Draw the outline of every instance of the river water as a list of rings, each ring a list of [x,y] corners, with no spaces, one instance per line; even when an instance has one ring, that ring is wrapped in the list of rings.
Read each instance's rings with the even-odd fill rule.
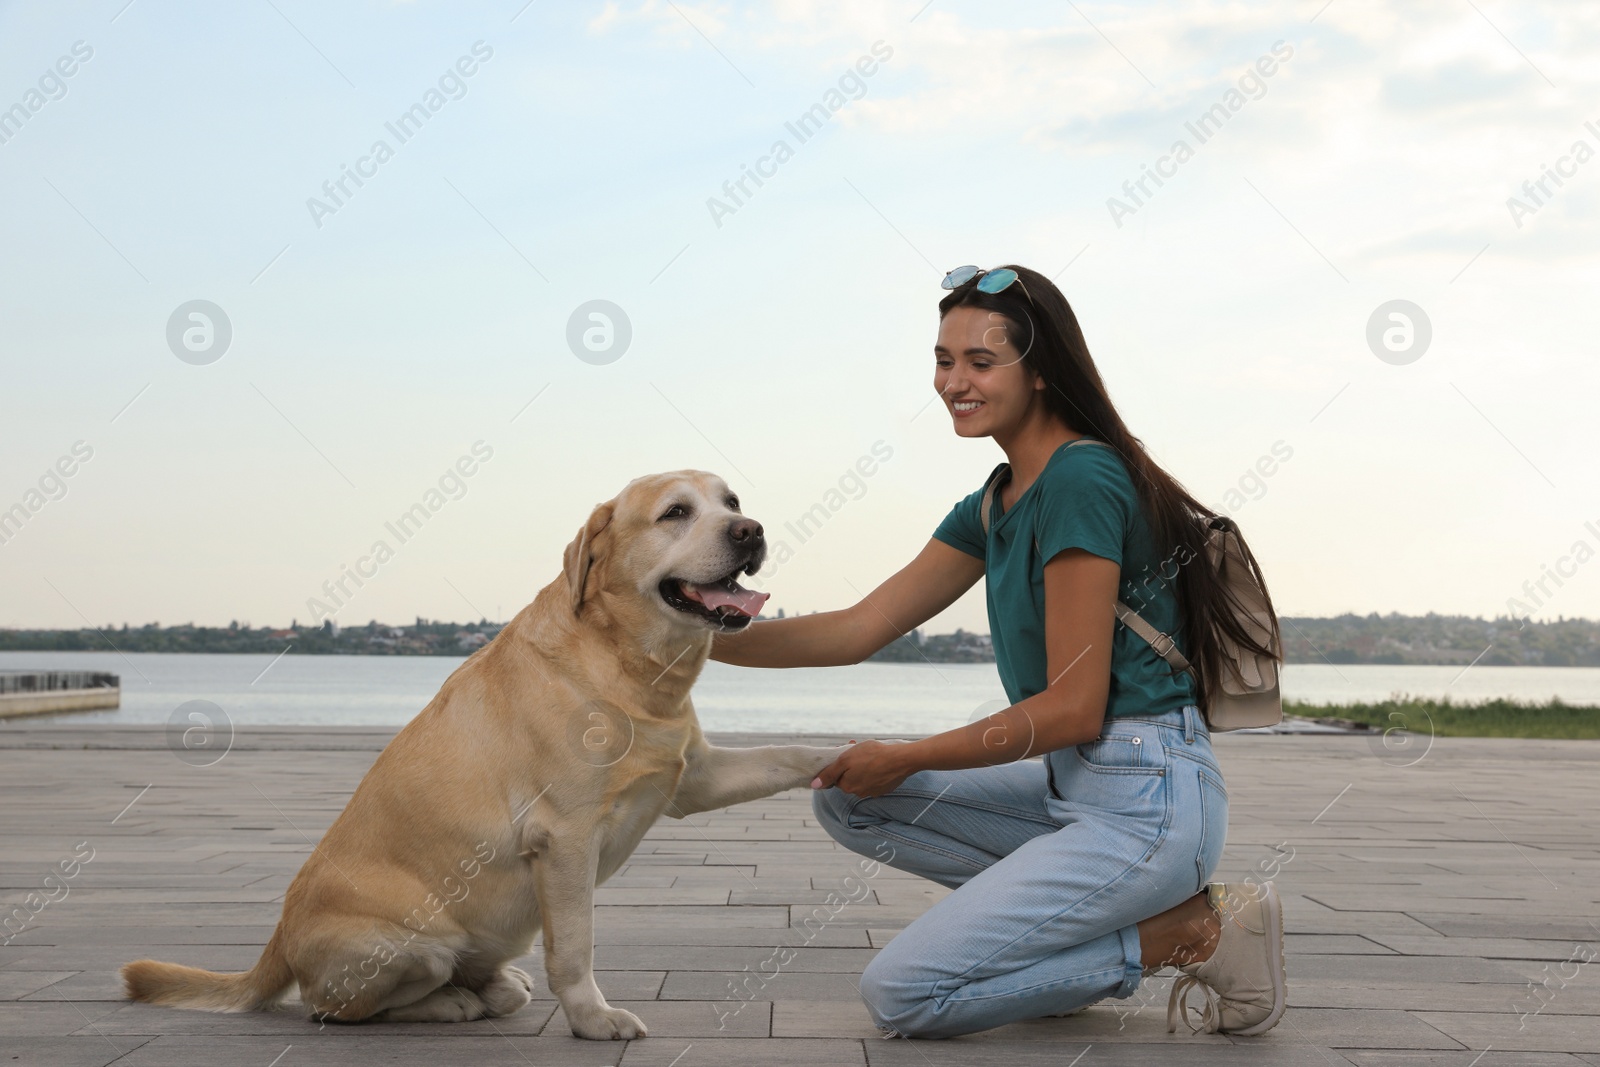
[[[115,672],[123,679],[120,709],[52,717],[57,721],[164,723],[185,700],[206,699],[222,707],[235,724],[401,725],[418,713],[462,659],[450,657],[294,656],[199,654],[36,653],[0,651],[0,669],[89,669]],[[947,729],[997,709],[1004,695],[993,664],[921,664],[869,663],[840,668],[756,670],[709,662],[693,694],[697,712],[706,730],[886,734],[922,734]],[[1285,698],[1330,704],[1375,700],[1397,693],[1471,701],[1500,696],[1541,702],[1557,696],[1570,703],[1600,705],[1600,668],[1573,668],[1417,666],[1291,664],[1284,668]]]

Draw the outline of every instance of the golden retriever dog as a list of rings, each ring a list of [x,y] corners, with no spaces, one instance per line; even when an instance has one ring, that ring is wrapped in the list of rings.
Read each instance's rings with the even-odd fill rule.
[[[542,929],[548,982],[575,1036],[626,1040],[647,1034],[639,1017],[608,1004],[592,976],[594,888],[620,868],[661,813],[680,818],[805,785],[841,750],[800,746],[712,748],[703,737],[689,696],[717,632],[745,628],[767,597],[736,581],[759,570],[766,554],[762,526],[740,513],[738,500],[720,477],[696,470],[641,477],[595,509],[564,553],[564,570],[490,642],[452,673],[433,701],[386,746],[288,888],[280,920],[257,963],[245,973],[225,974],[144,959],[121,968],[129,998],[154,1004],[219,1011],[263,1010],[277,1006],[293,987],[315,1020],[452,1022],[507,1015],[530,1002],[531,979],[509,962],[529,952]]]

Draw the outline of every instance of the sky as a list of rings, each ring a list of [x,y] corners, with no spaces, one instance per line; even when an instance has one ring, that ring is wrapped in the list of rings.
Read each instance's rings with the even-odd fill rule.
[[[368,574],[333,615],[339,623],[509,617],[550,580],[590,509],[640,474],[692,466],[723,474],[788,558],[756,581],[788,613],[844,608],[915,556],[944,515],[1002,458],[993,441],[958,439],[931,387],[940,277],[958,264],[1024,263],[1054,278],[1072,304],[1122,417],[1171,474],[1243,527],[1284,615],[1381,612],[1600,617],[1600,478],[1594,467],[1600,206],[1600,7],[1546,2],[1069,3],[503,3],[109,2],[0,4],[0,310],[0,627],[305,622],[348,567]],[[925,630],[988,629],[981,584]],[[429,515],[402,540],[389,527],[418,503]]]

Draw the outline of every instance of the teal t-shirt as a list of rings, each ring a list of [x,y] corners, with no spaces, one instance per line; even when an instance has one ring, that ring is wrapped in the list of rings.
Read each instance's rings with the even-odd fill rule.
[[[1181,653],[1186,649],[1173,582],[1179,566],[1191,557],[1185,551],[1159,556],[1130,475],[1113,449],[1080,440],[1059,447],[1038,477],[1007,511],[1002,512],[998,488],[993,497],[990,530],[986,539],[980,517],[982,487],[956,504],[932,536],[985,562],[988,613],[998,672],[1012,704],[1042,692],[1048,685],[1043,571],[1045,563],[1065,549],[1078,548],[1120,564],[1119,598],[1162,632],[1173,636]],[[1145,641],[1119,622],[1114,629],[1107,716],[1154,715],[1195,703],[1190,675],[1176,673]]]

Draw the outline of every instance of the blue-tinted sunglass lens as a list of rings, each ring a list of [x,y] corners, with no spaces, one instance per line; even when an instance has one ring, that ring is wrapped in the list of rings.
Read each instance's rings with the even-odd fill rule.
[[[1007,269],[996,269],[988,272],[977,282],[977,288],[983,292],[993,294],[1004,290],[1016,281],[1018,276],[1014,271]]]
[[[979,268],[974,265],[966,265],[954,269],[945,276],[941,287],[948,290],[956,288],[966,283],[979,273]]]

